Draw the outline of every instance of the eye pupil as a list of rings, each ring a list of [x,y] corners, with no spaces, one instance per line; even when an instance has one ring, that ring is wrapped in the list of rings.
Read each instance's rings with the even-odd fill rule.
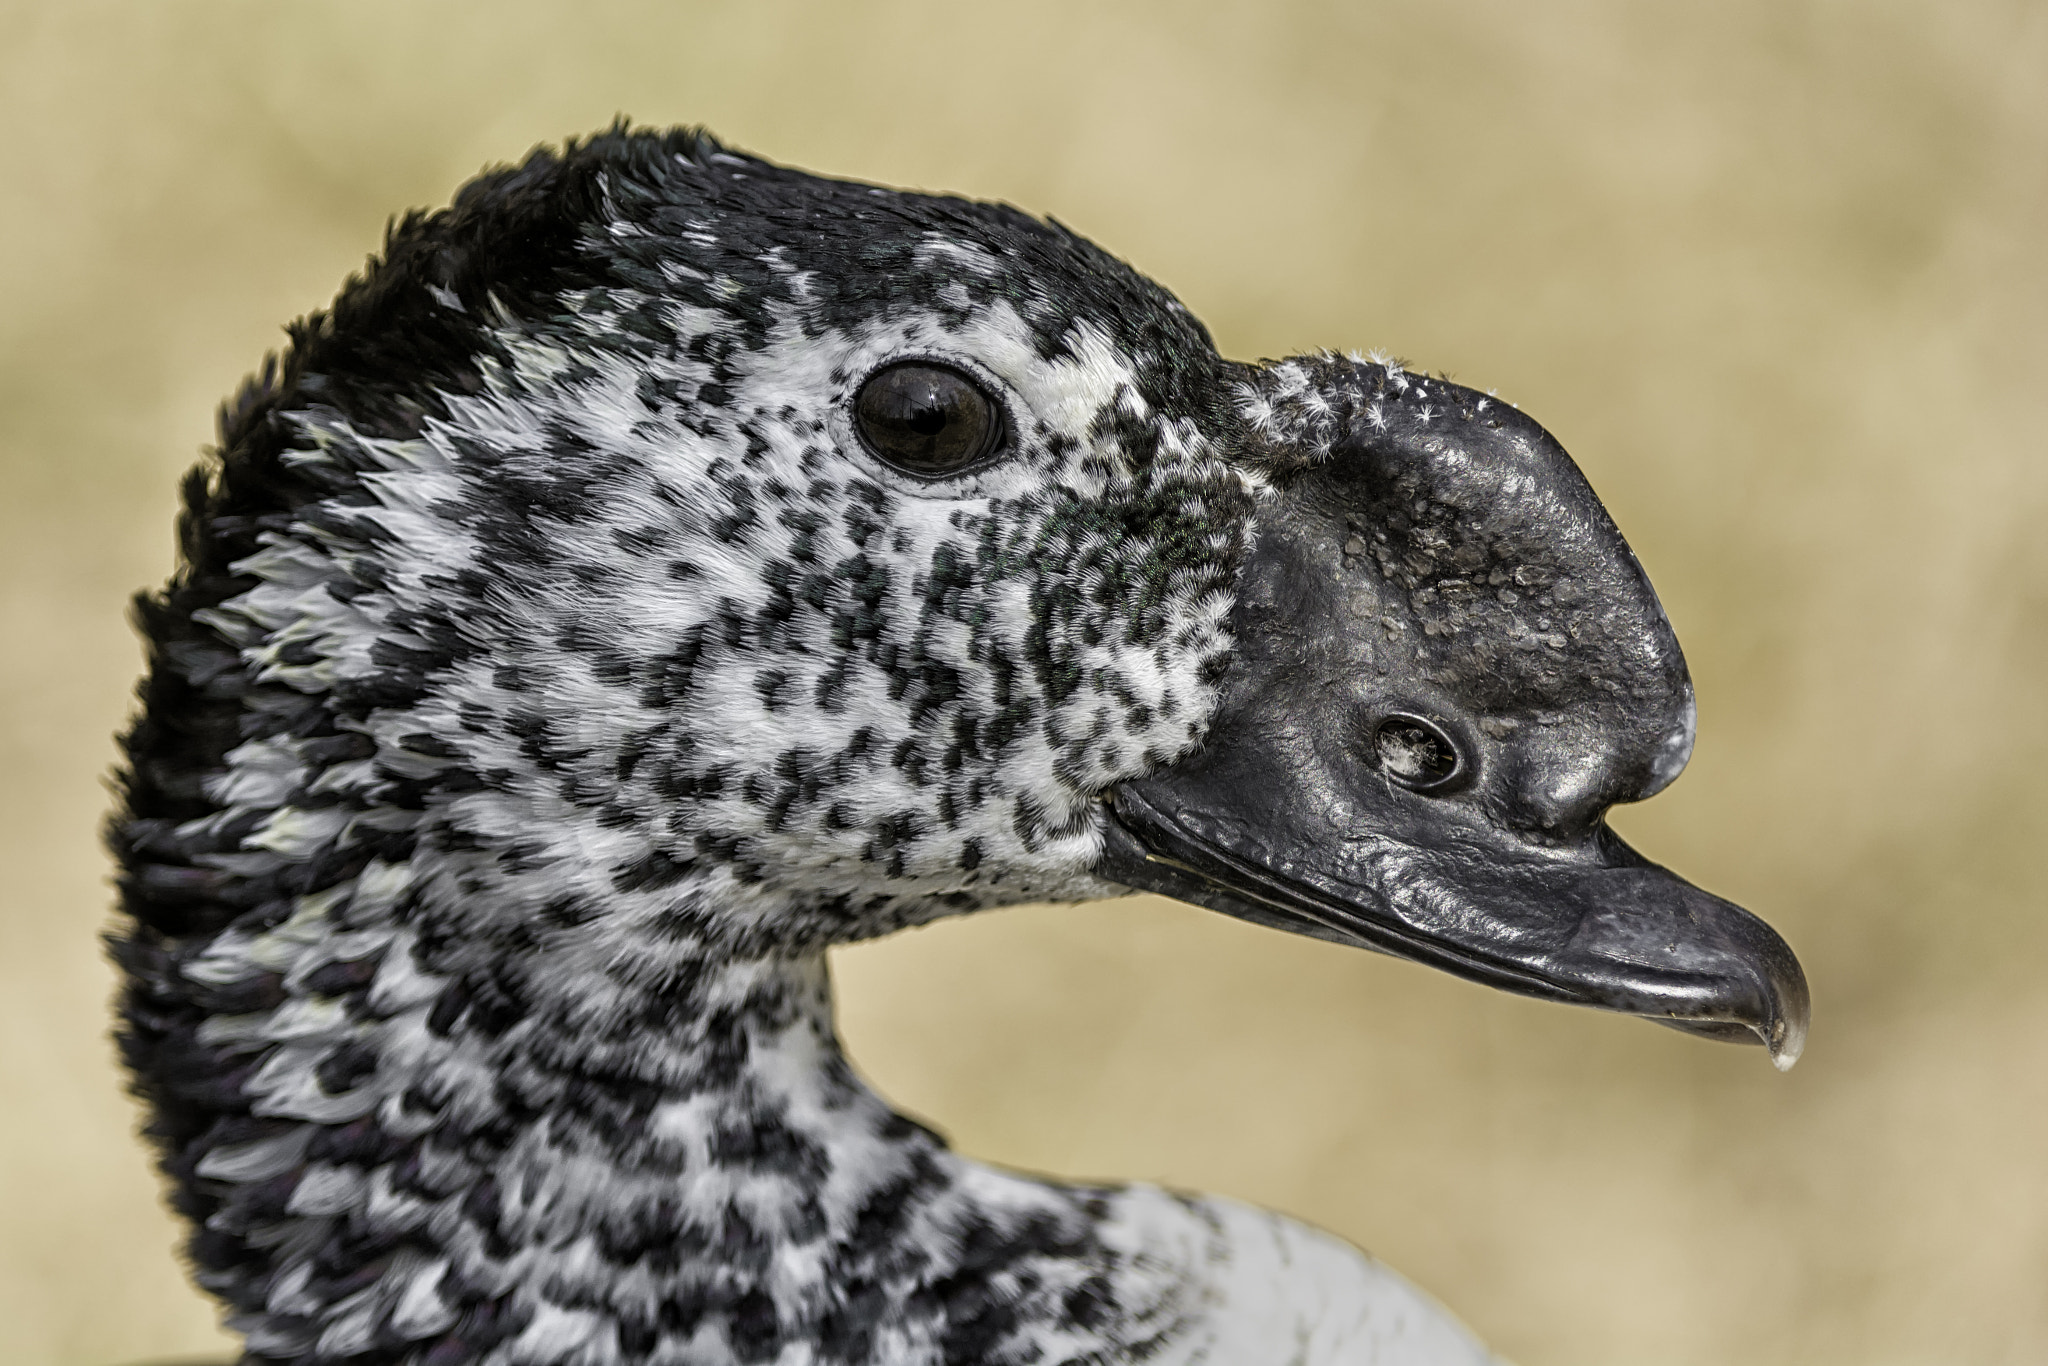
[[[906,472],[928,476],[955,473],[982,460],[995,449],[1002,431],[997,406],[972,379],[954,369],[929,362],[909,361],[882,368],[865,382],[854,400],[855,423],[862,441],[883,461]]]
[[[1427,790],[1444,784],[1460,772],[1459,752],[1442,732],[1428,722],[1416,717],[1394,716],[1382,721],[1374,733],[1374,746],[1381,769],[1392,779],[1417,790]]]

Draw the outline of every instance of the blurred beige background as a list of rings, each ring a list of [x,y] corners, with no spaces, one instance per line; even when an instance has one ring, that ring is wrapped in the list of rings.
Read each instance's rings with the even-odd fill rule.
[[[880,1086],[981,1157],[1067,1174],[1150,1178],[1260,1200],[1342,1231],[1430,1287],[1521,1363],[1981,1363],[2048,1361],[2048,917],[2041,870],[2048,651],[2048,8],[2030,2],[1085,5],[90,3],[0,4],[0,947],[0,1361],[89,1365],[222,1350],[207,1307],[185,1286],[105,1038],[110,977],[95,942],[110,905],[95,828],[137,654],[121,615],[126,594],[168,571],[173,480],[209,437],[212,405],[373,247],[390,212],[440,202],[478,167],[612,118],[705,123],[745,148],[818,170],[1005,199],[1063,219],[1177,289],[1233,355],[1377,346],[1520,402],[1575,452],[1652,572],[1690,655],[1701,699],[1701,743],[1687,779],[1616,823],[1650,854],[1770,917],[1802,952],[1816,993],[1812,1046],[1797,1070],[1630,1021],[1496,996],[1415,967],[1255,930],[1155,900],[997,913],[846,953],[838,964],[851,1049]]]

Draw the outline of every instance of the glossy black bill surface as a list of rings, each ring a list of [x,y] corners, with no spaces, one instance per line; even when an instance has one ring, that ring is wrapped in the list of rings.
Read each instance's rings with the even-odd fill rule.
[[[1537,424],[1455,384],[1410,378],[1402,390],[1382,368],[1329,360],[1314,371],[1321,411],[1341,421],[1328,458],[1276,477],[1233,616],[1237,645],[1205,747],[1185,762],[1110,793],[1102,876],[1282,929],[1396,954],[1513,992],[1638,1014],[1704,1036],[1765,1044],[1781,1068],[1803,1048],[1809,1005],[1804,976],[1788,945],[1762,921],[1639,856],[1603,823],[1609,806],[1649,795],[1674,778],[1691,750],[1693,701],[1682,658],[1648,580],[1574,464]]]

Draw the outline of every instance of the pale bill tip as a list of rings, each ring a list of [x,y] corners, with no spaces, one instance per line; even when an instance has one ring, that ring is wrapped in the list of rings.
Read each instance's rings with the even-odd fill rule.
[[[1781,1073],[1790,1071],[1802,1055],[1805,1039],[1805,1029],[1792,1029],[1788,1021],[1780,1019],[1773,1022],[1768,1035],[1764,1040],[1774,1066]]]

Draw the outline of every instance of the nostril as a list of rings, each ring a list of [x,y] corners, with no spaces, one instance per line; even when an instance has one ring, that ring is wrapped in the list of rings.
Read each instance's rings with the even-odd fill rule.
[[[1418,715],[1395,713],[1382,719],[1373,732],[1373,744],[1378,767],[1389,779],[1420,793],[1439,792],[1454,786],[1466,776],[1468,766],[1459,748],[1438,725]]]

